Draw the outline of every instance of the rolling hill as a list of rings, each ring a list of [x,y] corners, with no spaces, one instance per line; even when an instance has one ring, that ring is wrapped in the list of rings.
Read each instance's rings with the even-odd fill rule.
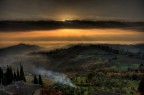
[[[31,74],[42,74],[45,79],[45,75],[49,75],[49,77],[54,75],[57,80],[61,80],[58,76],[62,75],[62,78],[66,74],[69,81],[66,80],[66,82],[72,81],[72,82],[78,87],[74,89],[73,88],[74,92],[80,89],[82,90],[80,91],[88,91],[92,94],[89,95],[118,95],[125,95],[125,94],[129,95],[133,95],[136,93],[138,85],[140,78],[143,73],[142,68],[141,70],[140,66],[143,67],[144,57],[143,59],[144,53],[140,51],[143,46],[142,44],[136,45],[121,45],[99,44],[95,44],[97,45],[89,44],[84,44],[70,45],[63,48],[51,50],[50,51],[46,50],[41,51],[41,49],[39,46],[23,44],[19,44],[19,45],[12,46],[5,48],[1,49],[0,54],[1,54],[0,59],[0,67],[5,67],[8,65],[10,65],[16,69],[20,64],[22,64],[26,73],[27,76],[31,76]],[[137,52],[126,51],[132,48],[136,50]],[[72,91],[69,87],[67,88],[63,88]],[[65,81],[65,76],[62,80],[63,80]],[[62,88],[65,87],[62,84]],[[68,93],[65,90],[63,92]],[[59,72],[57,73],[52,73],[54,72]],[[60,87],[61,90],[61,86],[57,86]]]
[[[40,50],[38,49],[43,49],[40,47],[35,45],[21,44],[17,44],[19,45],[10,46],[5,48],[1,48],[0,51],[0,56],[13,55],[17,55],[15,54],[20,55],[21,55],[21,54],[30,52]]]
[[[140,50],[143,46],[142,44],[136,45],[106,45],[108,44],[103,45],[99,44],[100,45],[93,45],[89,44],[85,45],[81,44],[77,45],[71,45],[64,48],[57,49],[48,51],[41,51],[42,48],[38,46],[35,45],[19,44],[18,45],[12,46],[6,48],[0,49],[0,61],[1,61],[0,65],[4,65],[5,66],[9,64],[10,65],[16,66],[20,64],[23,64],[27,71],[28,69],[28,72],[31,68],[31,66],[34,66],[44,68],[48,70],[64,72],[67,71],[82,71],[83,69],[88,70],[94,66],[101,63],[102,64],[109,63],[114,66],[119,67],[122,65],[125,65],[126,67],[127,68],[132,66],[132,67],[136,66],[136,67],[144,62],[144,58],[143,60],[144,54]],[[131,48],[136,50],[138,52],[133,53],[126,50],[130,50]]]

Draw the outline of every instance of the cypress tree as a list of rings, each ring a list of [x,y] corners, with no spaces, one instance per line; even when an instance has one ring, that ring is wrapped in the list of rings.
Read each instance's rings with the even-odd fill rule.
[[[39,83],[42,87],[43,85],[42,78],[40,74],[39,76]]]
[[[24,74],[23,67],[24,66],[20,65],[20,80],[22,80],[26,82],[25,75]]]
[[[13,81],[16,81],[17,80],[17,76],[15,71],[14,70],[13,77]]]
[[[9,67],[9,79],[10,83],[9,81],[10,85],[13,81],[13,77],[14,79],[13,74],[13,72],[12,67]]]
[[[19,81],[20,80],[20,76],[18,68],[17,67],[16,79],[16,81]]]
[[[3,71],[1,67],[0,68],[0,85],[2,83]]]
[[[34,82],[34,84],[38,84],[38,80],[36,76],[34,76],[33,84]]]
[[[7,85],[12,83],[13,81],[13,75],[12,68],[8,66],[6,72],[6,79]]]
[[[6,72],[5,74],[4,72],[2,79],[2,85],[5,85],[6,87],[7,83]]]

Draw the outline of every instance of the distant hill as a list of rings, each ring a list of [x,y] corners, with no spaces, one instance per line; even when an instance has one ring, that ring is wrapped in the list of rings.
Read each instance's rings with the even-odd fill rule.
[[[116,65],[117,64],[123,64],[127,66],[131,66],[128,64],[134,64],[133,66],[136,64],[140,64],[144,62],[144,53],[139,53],[137,52],[141,49],[138,48],[143,48],[143,46],[142,44],[134,45],[120,45],[102,44],[98,44],[94,45],[90,44],[86,44],[70,45],[59,49],[49,50],[40,50],[44,48],[34,45],[21,44],[17,44],[19,45],[11,46],[6,48],[0,49],[0,65],[5,66],[8,64],[12,65],[13,66],[19,66],[20,62],[28,71],[31,69],[31,66],[35,66],[40,68],[44,68],[48,70],[64,72],[67,71],[74,71],[79,72],[84,70],[82,69],[88,70],[93,67],[97,64],[105,63],[109,62]],[[133,53],[130,51],[126,51],[129,50],[135,50],[136,52],[137,53]]]
[[[113,48],[113,45],[73,45],[75,46],[71,46],[68,48],[57,49],[55,50],[49,51],[35,52],[31,54],[36,55],[40,55],[44,57],[47,57],[48,61],[47,65],[44,66],[45,68],[55,70],[61,71],[70,70],[77,71],[81,71],[84,69],[86,69],[95,65],[95,64],[108,62],[116,64],[118,63],[125,64],[139,64],[143,63],[144,59],[143,60],[144,54],[140,54],[134,53],[134,54],[130,52],[124,51],[119,48],[122,45],[118,45],[118,47]],[[129,48],[133,47],[133,45],[128,45],[126,50],[127,50],[129,46]]]
[[[11,55],[20,54],[27,53],[31,51],[36,51],[42,48],[36,45],[20,44],[19,44],[17,45],[16,45],[4,48],[0,49],[0,56]]]

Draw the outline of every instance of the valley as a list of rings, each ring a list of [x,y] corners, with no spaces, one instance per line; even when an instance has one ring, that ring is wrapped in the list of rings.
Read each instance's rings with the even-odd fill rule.
[[[42,75],[44,85],[44,89],[54,90],[59,91],[65,95],[135,95],[138,90],[139,83],[141,79],[144,74],[144,57],[143,44],[131,45],[126,45],[104,44],[83,44],[69,45],[65,47],[57,49],[49,50],[45,50],[47,49],[34,45],[21,44],[9,47],[0,49],[0,66],[5,69],[7,65],[11,66],[15,69],[21,64],[23,65],[25,72],[27,83],[31,83],[32,79],[33,79],[32,75]],[[41,95],[40,93],[35,95]],[[45,95],[51,95],[50,93]],[[135,50],[135,52],[130,52],[133,51]],[[49,92],[44,92],[47,93]]]

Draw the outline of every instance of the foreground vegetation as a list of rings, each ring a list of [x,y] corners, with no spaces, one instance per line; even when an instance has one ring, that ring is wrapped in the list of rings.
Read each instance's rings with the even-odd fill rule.
[[[71,77],[72,82],[76,85],[76,88],[68,87],[70,86],[65,86],[60,84],[56,84],[52,86],[54,89],[58,89],[62,91],[64,94],[69,95],[89,95],[94,92],[97,93],[105,92],[110,93],[121,93],[121,95],[125,94],[128,95],[135,95],[138,90],[139,83],[140,79],[140,77],[142,77],[144,73],[143,73],[139,71],[135,72],[136,71],[130,71],[128,70],[123,72],[114,71],[110,71],[109,69],[109,72],[105,72],[89,71],[88,73],[80,74],[81,75],[76,74],[76,76]]]

